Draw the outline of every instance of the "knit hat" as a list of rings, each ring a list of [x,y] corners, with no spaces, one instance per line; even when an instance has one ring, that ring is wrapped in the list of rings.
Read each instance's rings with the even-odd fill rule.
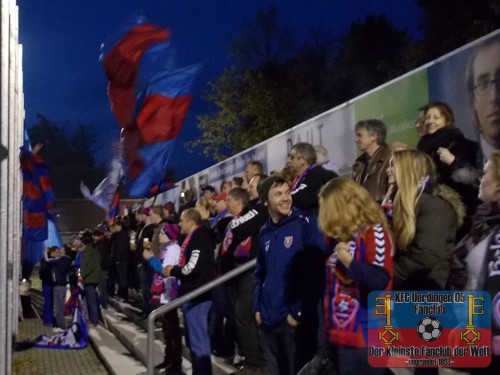
[[[179,226],[175,224],[166,223],[163,225],[163,229],[167,236],[172,240],[177,240],[178,236],[179,236],[180,230]]]
[[[279,176],[270,176],[261,181],[258,188],[259,197],[262,202],[266,202],[268,199],[269,192],[271,188],[276,182],[280,182],[287,183],[287,182],[283,177]]]

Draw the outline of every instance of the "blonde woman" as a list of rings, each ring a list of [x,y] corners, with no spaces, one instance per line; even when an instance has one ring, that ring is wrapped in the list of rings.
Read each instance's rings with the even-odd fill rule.
[[[457,228],[461,226],[465,210],[458,193],[446,186],[437,184],[435,165],[431,158],[423,152],[415,150],[402,150],[394,152],[387,172],[395,194],[393,200],[393,230],[397,249],[394,261],[394,289],[419,290],[444,290],[450,274],[450,260],[454,245]]]
[[[338,242],[326,265],[326,285],[323,302],[325,318],[325,326],[324,337],[326,342],[321,351],[307,366],[313,367],[325,362],[325,358],[329,359],[330,366],[335,366],[338,374],[377,374],[385,372],[383,368],[372,368],[367,362],[367,302],[369,291],[390,289],[392,277],[392,243],[387,221],[382,211],[367,190],[352,180],[341,178],[334,178],[321,189],[319,196],[319,225],[322,232]],[[301,373],[307,373],[311,369],[304,368]]]

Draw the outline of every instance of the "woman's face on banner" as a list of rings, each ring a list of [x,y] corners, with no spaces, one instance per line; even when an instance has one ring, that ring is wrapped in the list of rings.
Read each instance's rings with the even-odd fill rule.
[[[474,59],[473,72],[474,83],[473,104],[475,114],[479,129],[488,143],[496,147],[500,146],[500,41],[479,51]]]

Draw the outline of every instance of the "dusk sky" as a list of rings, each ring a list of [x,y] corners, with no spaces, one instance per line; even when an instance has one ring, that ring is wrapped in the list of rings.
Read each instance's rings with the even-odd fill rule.
[[[100,45],[124,20],[135,12],[142,11],[149,16],[153,22],[171,29],[178,56],[179,67],[203,61],[205,67],[195,86],[193,105],[175,147],[171,162],[177,177],[183,178],[212,165],[214,161],[200,156],[202,152],[188,153],[184,142],[199,136],[195,116],[204,112],[208,108],[201,97],[209,81],[217,77],[231,62],[226,55],[231,41],[242,35],[244,25],[254,19],[258,10],[264,10],[274,4],[278,9],[280,23],[295,28],[297,36],[304,39],[310,26],[329,31],[335,38],[345,32],[352,21],[361,20],[368,14],[386,14],[397,28],[407,28],[411,34],[415,35],[419,12],[416,0],[274,0],[216,0],[212,1],[192,0],[17,0],[20,11],[20,41],[23,46],[23,61],[26,127],[36,123],[36,113],[42,114],[52,121],[71,124],[83,123],[92,126],[99,135],[99,160],[106,160],[111,141],[118,138],[119,127],[110,110],[106,92],[107,82],[99,59]]]

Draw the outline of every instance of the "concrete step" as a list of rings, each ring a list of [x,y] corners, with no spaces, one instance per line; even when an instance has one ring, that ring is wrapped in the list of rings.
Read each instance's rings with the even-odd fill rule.
[[[132,355],[128,349],[107,329],[100,325],[93,327],[89,330],[90,343],[110,374],[115,375],[131,375],[146,374],[146,367]]]
[[[110,305],[112,305],[115,311],[123,317],[126,317],[127,321],[131,323],[133,322],[139,329],[140,334],[144,336],[144,343],[147,343],[147,320],[140,318],[137,309],[127,303],[122,302],[115,300],[110,300]],[[213,375],[230,375],[237,372],[236,368],[226,363],[225,364],[225,359],[213,356],[211,357]],[[163,334],[160,326],[158,322],[155,331],[155,364],[157,361],[157,357],[160,356],[160,363],[163,358]],[[189,363],[189,370],[190,368],[190,363],[188,362],[190,357],[188,348],[186,347],[184,337],[183,338],[183,357],[186,359],[183,362],[183,369],[185,369],[184,365],[185,361]],[[129,350],[134,354],[142,349],[131,345],[126,345]],[[137,354],[137,358],[146,358],[146,344],[144,344],[144,354]],[[182,314],[179,315],[181,326],[181,330],[183,330],[183,323]],[[157,345],[161,346],[161,353],[158,355]],[[115,323],[108,321],[107,323],[111,325]],[[112,326],[109,330],[113,331]],[[143,364],[147,363],[144,359]]]
[[[109,330],[133,355],[136,358],[145,366],[147,362],[147,332],[132,321],[124,314],[109,306],[108,309],[104,311],[104,316]],[[163,361],[163,354],[164,346],[159,340],[155,340],[154,349],[154,364],[155,366],[159,364]],[[191,365],[188,359],[184,357],[182,365],[183,373],[187,375],[192,375]]]

